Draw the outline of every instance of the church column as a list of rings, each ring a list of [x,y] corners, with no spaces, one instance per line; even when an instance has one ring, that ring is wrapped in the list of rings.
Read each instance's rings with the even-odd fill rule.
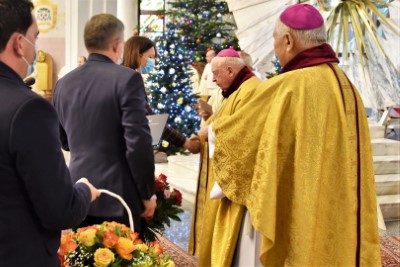
[[[78,56],[78,0],[65,0],[65,11],[66,9],[65,16],[65,70],[68,71],[75,67],[76,67],[76,60]]]
[[[132,36],[133,36],[133,32],[137,30],[138,20],[138,2],[140,1],[132,0],[118,0],[117,5],[117,17],[124,23],[125,29],[124,36],[125,34],[125,40]]]

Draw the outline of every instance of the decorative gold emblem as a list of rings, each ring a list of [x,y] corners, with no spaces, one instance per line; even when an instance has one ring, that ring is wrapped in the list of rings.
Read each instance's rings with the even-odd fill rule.
[[[57,5],[50,0],[37,0],[33,2],[34,4],[34,13],[38,26],[40,32],[42,33],[46,33],[48,32],[55,27],[57,20]]]

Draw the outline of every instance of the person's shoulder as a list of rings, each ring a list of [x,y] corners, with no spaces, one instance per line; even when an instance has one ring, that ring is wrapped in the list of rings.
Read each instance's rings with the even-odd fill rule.
[[[140,76],[141,74],[135,70],[132,69],[128,67],[121,65],[115,64],[116,70],[127,75],[138,75]]]
[[[256,87],[257,86],[262,82],[258,77],[254,75],[255,76],[253,76],[244,82],[246,83],[250,86],[252,87]]]
[[[0,88],[3,88],[0,92],[0,98],[9,99],[8,104],[20,105],[21,103],[31,99],[41,98],[38,94],[34,92],[29,88],[25,85],[23,83],[12,80],[1,80],[0,83]]]
[[[102,72],[103,71],[105,76],[111,76],[118,75],[117,78],[129,77],[137,75],[141,75],[136,71],[132,69],[125,66],[113,63],[107,63],[105,68],[102,68]]]
[[[31,110],[36,112],[39,109],[48,109],[52,111],[54,110],[54,109],[50,102],[42,97],[33,92],[31,93],[33,94],[27,94],[25,98],[21,102],[19,109],[20,110]]]

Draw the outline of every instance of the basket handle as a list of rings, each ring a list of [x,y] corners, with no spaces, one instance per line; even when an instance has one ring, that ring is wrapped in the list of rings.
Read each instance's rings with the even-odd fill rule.
[[[99,192],[106,194],[119,200],[123,206],[124,206],[128,214],[129,224],[130,224],[130,228],[134,233],[134,224],[131,211],[127,204],[126,203],[122,198],[122,197],[117,194],[114,193],[108,190],[104,189],[98,189]]]

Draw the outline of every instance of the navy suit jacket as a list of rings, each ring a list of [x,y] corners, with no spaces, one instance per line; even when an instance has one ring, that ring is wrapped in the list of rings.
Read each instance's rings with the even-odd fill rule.
[[[51,104],[30,90],[16,72],[0,61],[0,228],[0,267],[21,266],[59,266],[57,255],[60,239],[61,230],[78,226],[82,221],[90,208],[90,189],[83,183],[73,185],[60,146],[58,117]]]
[[[154,160],[151,136],[145,109],[146,97],[142,78],[139,73],[131,69],[116,64],[107,57],[99,54],[90,54],[87,62],[66,75],[57,83],[54,94],[53,103],[59,116],[61,128],[61,137],[63,148],[71,152],[71,161],[69,166],[73,182],[82,177],[86,177],[98,188],[107,189],[121,196],[127,203],[133,214],[138,215],[143,211],[142,200],[149,199],[154,193]],[[123,207],[119,201],[104,194],[92,204],[89,215],[100,217],[118,217],[123,215]]]

